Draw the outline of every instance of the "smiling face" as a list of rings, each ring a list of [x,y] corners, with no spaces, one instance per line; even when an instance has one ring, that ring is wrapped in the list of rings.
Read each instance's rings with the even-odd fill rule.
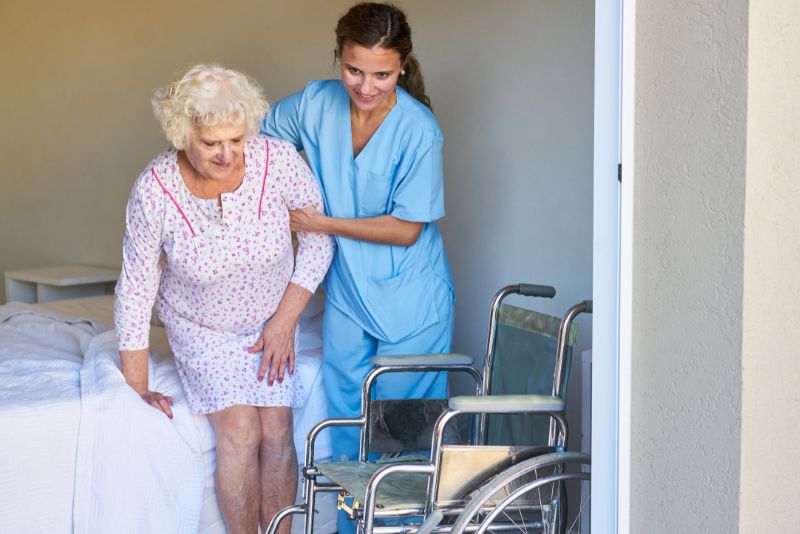
[[[341,72],[342,80],[353,104],[358,111],[368,112],[387,107],[393,107],[395,92],[402,65],[400,54],[395,50],[386,49],[379,46],[368,48],[352,43],[347,43],[342,47],[341,58]]]
[[[232,178],[236,169],[241,169],[245,140],[246,126],[242,124],[221,124],[213,126],[195,126],[184,150],[186,158],[198,175],[207,178],[222,180]]]

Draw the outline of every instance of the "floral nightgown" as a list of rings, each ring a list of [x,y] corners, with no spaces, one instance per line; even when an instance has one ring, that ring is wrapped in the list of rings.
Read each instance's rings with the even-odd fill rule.
[[[245,175],[237,191],[222,194],[221,208],[216,199],[199,199],[190,192],[180,175],[175,149],[168,150],[155,158],[137,179],[128,202],[123,250],[123,268],[116,288],[115,321],[120,351],[147,348],[152,302],[164,323],[190,407],[194,413],[211,413],[236,404],[259,406],[299,406],[302,402],[302,386],[287,373],[282,383],[256,380],[262,354],[246,352],[256,341],[269,317],[274,313],[290,281],[314,292],[323,278],[333,256],[333,240],[329,235],[301,232],[295,265],[287,210],[313,205],[321,212],[323,203],[319,187],[311,172],[290,143],[258,135],[247,140],[244,152]]]

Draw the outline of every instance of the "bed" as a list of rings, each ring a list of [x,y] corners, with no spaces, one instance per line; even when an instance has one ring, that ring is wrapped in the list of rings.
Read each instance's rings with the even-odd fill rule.
[[[145,403],[123,382],[113,329],[113,295],[29,305],[13,302],[0,307],[0,527],[0,532],[71,532],[85,534],[100,532],[173,532],[225,534],[225,528],[216,501],[213,476],[215,461],[213,432],[206,417],[190,415],[163,327],[151,327],[149,378],[153,388],[175,397],[175,419],[171,421]],[[296,371],[303,382],[306,398],[304,406],[295,410],[295,443],[300,460],[309,428],[326,416],[324,390],[320,385],[322,298],[315,295],[301,318],[297,344]],[[336,532],[334,494],[325,494],[319,503],[316,533]],[[324,458],[330,454],[330,444],[323,435],[317,443],[317,457]],[[292,532],[302,530],[298,520]]]

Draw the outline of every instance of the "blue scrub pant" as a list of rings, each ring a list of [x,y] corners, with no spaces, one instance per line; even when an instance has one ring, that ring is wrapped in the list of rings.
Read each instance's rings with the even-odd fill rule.
[[[362,383],[372,366],[369,360],[376,355],[408,355],[450,352],[453,332],[453,298],[448,287],[439,289],[447,295],[437,295],[439,306],[439,321],[413,336],[397,343],[387,343],[373,337],[329,301],[326,301],[323,328],[324,357],[323,362],[323,377],[328,403],[329,418],[347,418],[360,416]],[[391,373],[380,377],[373,388],[374,398],[381,399],[425,398],[445,398],[447,393],[447,382],[446,373]],[[358,454],[359,440],[358,427],[335,427],[325,432],[330,432],[334,461],[355,460]],[[347,520],[342,512],[339,516],[339,534],[344,534],[355,531],[354,522]]]

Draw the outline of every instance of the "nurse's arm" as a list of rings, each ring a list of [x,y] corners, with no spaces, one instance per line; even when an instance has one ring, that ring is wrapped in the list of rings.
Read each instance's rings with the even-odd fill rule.
[[[312,207],[307,207],[290,211],[291,228],[295,231],[305,231],[326,233],[357,240],[402,246],[409,246],[415,244],[422,229],[423,223],[402,220],[390,215],[385,215],[363,218],[340,218],[330,217],[318,212]]]

